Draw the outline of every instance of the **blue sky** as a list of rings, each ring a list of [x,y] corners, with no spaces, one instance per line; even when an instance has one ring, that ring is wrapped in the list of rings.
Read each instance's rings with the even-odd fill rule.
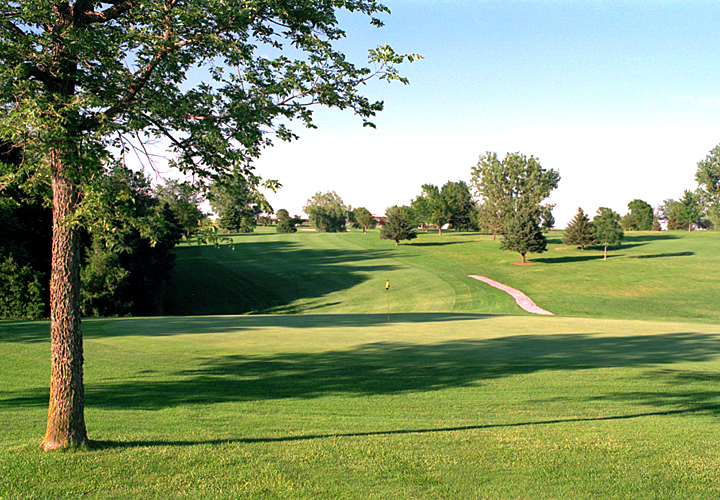
[[[361,127],[361,120],[350,113],[317,109],[317,130],[299,130],[301,138],[291,144],[278,143],[257,161],[258,174],[281,181],[283,189],[267,196],[274,208],[300,213],[306,200],[319,191],[335,190],[347,204],[380,213],[394,204],[409,204],[424,183],[443,184],[449,180],[470,180],[471,168],[486,151],[521,153],[538,157],[543,167],[560,170],[560,187],[552,195],[558,227],[563,227],[580,206],[592,216],[599,206],[608,206],[624,215],[629,201],[639,197],[654,206],[669,198],[680,198],[684,189],[695,189],[695,166],[720,142],[720,29],[720,3],[705,1],[585,1],[519,0],[515,1],[387,0],[392,15],[383,17],[386,25],[380,29],[370,27],[362,16],[342,15],[342,25],[349,35],[341,46],[351,59],[363,64],[368,49],[387,42],[399,53],[420,53],[424,58],[401,69],[411,82],[408,86],[375,81],[365,88],[368,97],[385,101],[386,108],[375,120],[377,130]]]

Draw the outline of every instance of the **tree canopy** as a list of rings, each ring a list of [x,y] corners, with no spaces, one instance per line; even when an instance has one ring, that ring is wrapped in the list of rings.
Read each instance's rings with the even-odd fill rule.
[[[708,154],[706,158],[698,163],[698,165],[695,178],[699,185],[699,194],[706,206],[707,212],[707,216],[714,227],[720,229],[720,145],[718,145]]]
[[[624,232],[621,226],[620,219],[620,215],[609,208],[605,207],[599,207],[597,214],[593,219],[593,225],[597,241],[604,246],[604,260],[607,260],[607,252],[608,246],[612,246],[620,244],[624,237]]]
[[[367,124],[383,104],[369,100],[357,91],[370,78],[405,81],[394,68],[405,59],[386,46],[371,50],[369,67],[357,67],[335,45],[345,34],[338,24],[338,11],[343,9],[368,15],[373,25],[383,25],[376,16],[390,11],[374,0],[302,0],[254,2],[243,0],[116,0],[106,3],[86,1],[5,0],[0,7],[0,139],[23,153],[22,167],[3,174],[0,185],[18,185],[30,192],[49,182],[53,187],[53,236],[51,282],[51,350],[52,372],[48,424],[44,442],[44,449],[81,445],[87,441],[84,414],[82,335],[80,325],[80,228],[92,220],[108,221],[118,216],[112,212],[114,194],[106,192],[101,181],[113,163],[127,162],[134,153],[144,154],[148,166],[155,165],[146,146],[156,139],[167,145],[170,166],[201,180],[251,172],[253,159],[276,137],[287,141],[296,135],[288,126],[293,119],[312,127],[312,107],[317,104],[352,110]]]
[[[405,240],[411,240],[417,238],[417,232],[414,227],[413,222],[415,216],[411,207],[403,206],[394,206],[386,209],[386,223],[380,228],[380,238],[394,240],[397,247],[400,241]]]
[[[629,213],[623,217],[622,222],[623,228],[631,231],[635,230],[644,231],[648,231],[653,229],[654,215],[654,211],[651,205],[644,201],[639,199],[635,199],[628,204]]]
[[[367,234],[367,229],[370,228],[371,229],[375,227],[377,222],[370,211],[364,207],[358,207],[351,211],[351,216],[354,221],[354,223],[363,228],[364,234]]]
[[[276,231],[279,233],[292,233],[297,232],[296,223],[296,219],[291,217],[289,213],[286,209],[281,209],[276,212],[277,224]]]
[[[521,263],[526,264],[526,253],[544,253],[547,249],[547,239],[544,235],[540,227],[538,217],[538,211],[530,208],[525,208],[515,213],[505,221],[503,235],[503,239],[500,246],[501,249],[515,251],[521,254]]]
[[[309,199],[303,209],[308,216],[311,225],[315,227],[317,231],[324,232],[344,232],[346,229],[346,224],[348,217],[348,209],[338,194],[333,191],[329,191],[324,193],[318,192]]]
[[[451,215],[450,207],[447,198],[442,196],[441,189],[432,184],[424,184],[422,187],[422,193],[412,201],[412,207],[416,216],[424,223],[436,225],[441,236],[442,234],[442,226],[449,222]]]
[[[534,211],[533,217],[537,217],[544,212],[547,206],[541,204],[559,184],[560,176],[556,170],[542,168],[538,159],[533,156],[527,157],[519,152],[506,154],[505,158],[500,160],[495,152],[487,152],[486,155],[480,156],[477,165],[471,169],[471,183],[481,201],[480,214],[480,222],[494,234],[504,231],[509,221],[514,218],[516,213],[526,210]]]

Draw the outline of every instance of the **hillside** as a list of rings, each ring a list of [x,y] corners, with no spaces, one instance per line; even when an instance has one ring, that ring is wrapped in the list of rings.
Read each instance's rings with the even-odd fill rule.
[[[451,312],[493,314],[525,314],[508,295],[466,276],[477,273],[521,290],[543,308],[562,316],[628,319],[671,319],[714,323],[720,321],[720,294],[715,293],[720,270],[720,233],[704,232],[627,233],[623,246],[611,250],[607,262],[599,249],[580,250],[560,244],[560,232],[550,233],[548,253],[529,256],[530,266],[516,266],[517,254],[499,251],[499,242],[478,233],[421,234],[417,240],[397,247],[378,238],[377,232],[333,234],[303,232],[287,235],[261,229],[255,233],[234,236],[234,247],[185,245],[176,249],[177,259],[174,285],[166,296],[165,313],[171,315],[271,313],[327,313],[344,314],[385,313],[388,307],[384,281],[391,280],[390,309],[392,313],[429,312]]]

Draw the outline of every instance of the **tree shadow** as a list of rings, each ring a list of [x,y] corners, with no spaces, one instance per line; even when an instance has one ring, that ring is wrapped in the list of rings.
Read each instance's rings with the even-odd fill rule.
[[[602,253],[598,254],[576,255],[571,256],[555,257],[532,257],[532,261],[535,262],[549,264],[555,264],[579,262],[583,262],[597,260],[603,260],[605,256]],[[623,257],[623,254],[610,254],[606,255],[608,260],[614,258]]]
[[[303,330],[308,328],[367,327],[388,324],[388,315],[384,314],[338,314],[266,315],[204,316],[191,316],[104,318],[92,318],[83,320],[82,326],[84,339],[130,336],[155,337],[167,337],[177,335],[200,335],[218,333],[230,333],[260,329],[287,328]],[[16,342],[20,343],[49,342],[49,321],[0,321],[0,342]],[[489,315],[464,313],[393,313],[390,317],[391,323],[413,323],[426,324],[475,320],[490,317]]]
[[[435,434],[504,428],[514,428],[568,424],[569,423],[598,422],[637,419],[655,416],[666,416],[679,415],[709,410],[714,411],[720,410],[720,404],[709,405],[705,410],[695,409],[680,409],[634,413],[619,415],[595,417],[572,417],[556,419],[519,422],[428,428],[418,428],[337,433],[311,434],[267,437],[197,440],[146,440],[122,441],[100,440],[90,442],[90,449],[97,450],[134,448],[139,447],[183,447],[187,446],[268,443],[295,442],[334,438],[349,438],[383,436]]]
[[[309,249],[293,242],[250,238],[232,248],[184,247],[176,249],[176,267],[172,282],[165,295],[163,315],[172,316],[215,315],[230,315],[273,312],[298,313],[305,310],[291,305],[298,300],[316,298],[341,290],[353,287],[367,280],[373,272],[393,270],[395,266],[378,261],[393,257],[392,250]],[[218,252],[209,259],[203,254],[209,251]]]
[[[634,367],[671,364],[681,362],[701,362],[716,358],[720,349],[720,337],[692,332],[615,337],[584,334],[526,335],[474,340],[456,340],[427,344],[395,342],[374,342],[343,350],[307,353],[288,352],[265,356],[235,354],[186,360],[185,367],[164,374],[159,381],[157,373],[128,380],[86,384],[86,403],[88,407],[118,410],[127,409],[156,410],[183,405],[203,405],[230,402],[317,398],[330,395],[366,396],[403,394],[481,385],[484,381],[548,370],[569,371],[617,367]],[[5,393],[0,406],[47,406],[47,388],[15,394]],[[696,395],[688,394],[683,401],[686,405],[701,404]],[[718,396],[717,390],[712,390],[705,400]],[[714,381],[720,382],[720,375],[712,375]]]
[[[635,242],[651,242],[659,240],[673,240],[681,238],[677,235],[669,234],[666,232],[654,232],[651,234],[635,234],[631,231],[625,232],[625,236],[626,240],[631,240]]]
[[[409,244],[413,246],[424,247],[436,247],[452,245],[473,243],[472,241],[462,240],[457,241],[445,241],[431,242],[427,241],[419,242],[415,241]]]
[[[648,259],[661,258],[678,257],[691,256],[695,255],[695,252],[685,251],[686,252],[665,253],[634,256],[633,258],[640,259]]]

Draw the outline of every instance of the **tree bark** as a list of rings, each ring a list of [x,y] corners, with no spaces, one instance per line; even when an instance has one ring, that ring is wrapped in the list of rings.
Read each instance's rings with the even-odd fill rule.
[[[80,446],[88,442],[84,417],[83,354],[80,312],[80,267],[81,263],[79,230],[67,221],[75,209],[79,198],[77,185],[68,175],[61,150],[53,150],[50,155],[52,173],[53,211],[52,263],[50,288],[51,296],[51,374],[50,395],[46,435],[42,444],[45,450]]]
[[[526,263],[526,254],[522,253],[521,254],[521,263],[524,264]]]

